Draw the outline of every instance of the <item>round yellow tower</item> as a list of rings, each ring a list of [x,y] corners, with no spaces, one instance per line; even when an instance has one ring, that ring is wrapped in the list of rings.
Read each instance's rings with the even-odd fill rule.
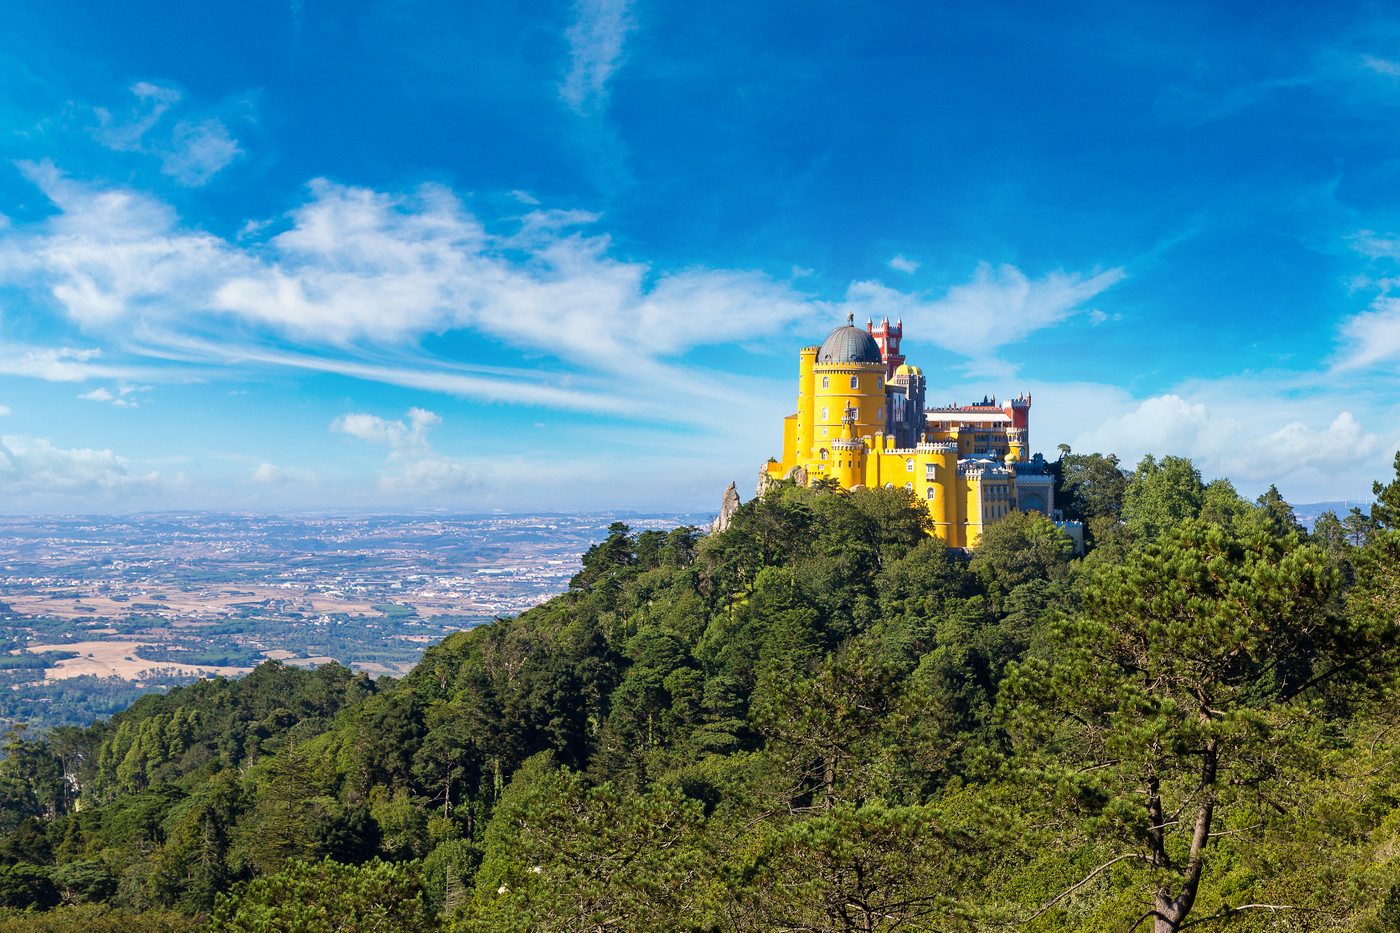
[[[853,435],[857,438],[868,436],[875,437],[886,433],[889,415],[886,409],[885,364],[878,345],[869,333],[854,326],[849,314],[847,324],[833,330],[817,350],[813,365],[813,450],[818,456],[825,443],[841,436],[845,411],[849,408],[854,410]]]

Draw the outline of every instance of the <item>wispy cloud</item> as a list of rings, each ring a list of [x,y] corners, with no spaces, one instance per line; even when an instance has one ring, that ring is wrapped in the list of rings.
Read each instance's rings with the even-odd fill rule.
[[[151,386],[139,386],[120,382],[111,390],[101,386],[84,393],[79,394],[78,398],[98,402],[109,403],[116,407],[131,408],[138,407],[139,403],[134,399],[137,394],[150,391]]]
[[[1389,297],[1377,297],[1369,309],[1345,319],[1340,326],[1340,332],[1346,344],[1337,361],[1338,368],[1345,370],[1363,368],[1400,360],[1400,299]]]
[[[576,0],[573,10],[574,20],[566,32],[569,48],[568,68],[559,89],[561,97],[578,113],[587,114],[601,109],[607,98],[607,85],[621,61],[625,39],[635,25],[630,13],[630,0]]]
[[[169,147],[157,153],[161,160],[163,173],[171,176],[180,184],[189,187],[197,187],[208,183],[216,173],[230,164],[241,151],[235,139],[221,120],[211,118],[198,121],[180,121],[173,129]]]
[[[441,423],[441,418],[433,412],[412,407],[401,420],[387,420],[368,413],[352,413],[341,416],[332,423],[331,430],[388,448],[388,469],[380,475],[379,486],[384,493],[414,495],[459,493],[473,489],[479,485],[476,475],[460,461],[434,452],[428,440],[428,431]]]
[[[1362,54],[1361,59],[1364,68],[1389,77],[1400,77],[1400,62],[1382,58],[1368,54]]]
[[[183,101],[179,90],[140,81],[129,89],[137,97],[138,105],[124,118],[115,117],[105,108],[97,108],[98,125],[92,133],[100,143],[116,151],[141,152],[159,159],[163,172],[185,187],[198,187],[208,183],[216,173],[230,164],[242,151],[223,120],[216,117],[179,120],[166,132],[157,132],[165,114]]]
[[[941,297],[925,292],[902,292],[872,280],[853,283],[847,291],[847,306],[858,318],[873,317],[904,318],[910,333],[969,359],[974,370],[1004,370],[995,355],[1001,347],[1017,343],[1038,330],[1058,324],[1083,310],[1084,303],[1126,278],[1121,267],[1093,274],[1054,272],[1033,281],[1015,266],[980,264],[969,282],[951,287]]]
[[[95,108],[99,126],[94,131],[94,135],[101,144],[118,151],[144,151],[146,134],[154,128],[169,109],[179,102],[182,96],[179,91],[145,82],[138,82],[128,89],[137,98],[138,104],[125,118],[114,117],[110,111],[104,108]]]
[[[42,222],[0,230],[0,282],[48,297],[77,329],[123,359],[142,357],[167,368],[165,377],[213,374],[218,367],[293,367],[490,400],[721,426],[752,389],[728,374],[708,372],[685,360],[695,348],[742,342],[776,343],[824,333],[845,311],[904,318],[918,339],[934,341],[986,368],[1000,349],[1079,313],[1084,303],[1122,279],[1122,269],[1090,274],[1059,272],[1033,279],[1015,267],[980,265],[971,280],[940,295],[895,290],[875,282],[853,283],[843,303],[827,302],[754,270],[693,267],[670,271],[615,257],[595,214],[536,208],[503,229],[473,216],[453,191],[436,184],[397,194],[315,181],[305,201],[282,217],[248,224],[235,240],[186,227],[166,203],[138,191],[79,183],[43,161],[22,168],[60,210]],[[95,350],[59,349],[0,357],[0,371],[60,379],[153,380],[148,371],[97,362]],[[470,334],[497,349],[495,360],[467,363],[441,359],[421,349],[424,339],[444,333]],[[670,393],[637,393],[629,388],[640,383],[667,387]]]
[[[895,270],[909,274],[915,273],[920,266],[920,263],[910,259],[901,254],[897,254],[888,261],[889,267]]]
[[[1361,370],[1400,360],[1400,299],[1392,294],[1400,289],[1396,265],[1400,258],[1400,235],[1363,230],[1345,239],[1351,248],[1371,261],[1371,274],[1359,275],[1353,282],[1354,290],[1372,293],[1368,309],[1345,318],[1339,323],[1338,331],[1343,343],[1334,359],[1334,367],[1340,371]]]
[[[27,347],[11,344],[7,346],[0,345],[0,374],[25,376],[52,382],[80,382],[93,378],[109,378],[126,372],[124,367],[110,366],[94,362],[102,354],[98,348],[77,349],[70,347]]]

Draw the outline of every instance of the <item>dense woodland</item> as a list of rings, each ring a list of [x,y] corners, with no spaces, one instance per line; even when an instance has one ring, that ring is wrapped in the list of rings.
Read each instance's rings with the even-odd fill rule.
[[[1187,929],[1400,931],[1400,459],[1369,513],[1325,514],[1307,535],[1275,489],[1249,503],[1224,479],[1206,483],[1189,460],[1149,457],[1129,472],[1112,457],[1062,452],[1058,501],[1087,528],[1085,557],[1051,521],[1019,513],[988,529],[974,556],[948,551],[927,532],[925,511],[902,490],[777,487],[741,508],[723,533],[630,531],[620,523],[587,553],[567,593],[522,615],[447,637],[403,680],[371,680],[334,665],[307,672],[268,661],[242,680],[211,680],[141,699],[103,723],[6,737],[0,789],[0,931],[579,931],[1174,930]]]

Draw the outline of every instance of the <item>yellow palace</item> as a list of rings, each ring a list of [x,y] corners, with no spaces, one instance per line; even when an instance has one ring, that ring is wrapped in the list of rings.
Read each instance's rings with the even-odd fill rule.
[[[782,460],[770,460],[764,469],[764,480],[794,479],[805,485],[826,478],[852,490],[868,486],[903,487],[924,501],[931,514],[936,534],[952,547],[974,547],[984,528],[1015,510],[1034,511],[1050,516],[1053,511],[1053,478],[1040,455],[1027,456],[1030,396],[1022,396],[999,404],[987,397],[979,404],[926,408],[924,375],[918,367],[906,365],[899,349],[903,322],[857,328],[849,315],[847,324],[832,331],[821,345],[802,348],[799,354],[798,411],[785,419]]]

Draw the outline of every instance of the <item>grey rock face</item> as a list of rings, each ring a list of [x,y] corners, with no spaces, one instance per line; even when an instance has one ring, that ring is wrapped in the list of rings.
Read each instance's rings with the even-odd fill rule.
[[[717,534],[727,529],[734,514],[739,508],[741,504],[737,491],[735,482],[731,482],[726,489],[722,498],[720,513],[715,519],[711,527],[711,534]]]

